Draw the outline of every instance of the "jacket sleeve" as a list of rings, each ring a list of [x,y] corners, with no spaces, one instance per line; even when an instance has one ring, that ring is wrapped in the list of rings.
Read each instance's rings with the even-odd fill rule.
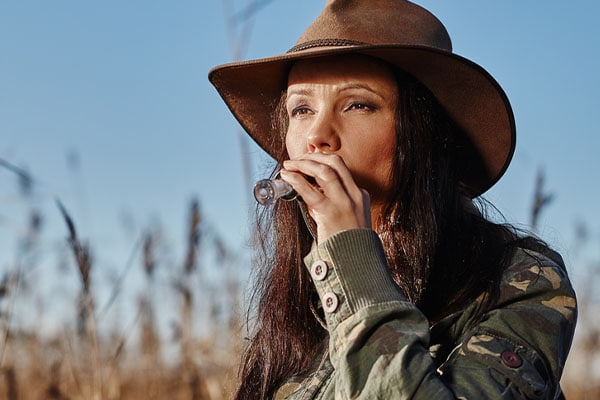
[[[555,398],[560,393],[559,380],[572,338],[576,317],[575,297],[563,267],[539,254],[521,258],[505,272],[501,286],[499,304],[487,313],[479,323],[459,335],[460,341],[445,362],[438,368],[429,352],[429,322],[419,309],[407,301],[391,277],[379,238],[373,230],[359,229],[338,233],[312,250],[305,261],[320,297],[330,335],[329,346],[330,361],[335,370],[330,381],[322,390],[335,392],[335,399],[385,399],[390,398],[443,399],[523,398],[538,399]]]

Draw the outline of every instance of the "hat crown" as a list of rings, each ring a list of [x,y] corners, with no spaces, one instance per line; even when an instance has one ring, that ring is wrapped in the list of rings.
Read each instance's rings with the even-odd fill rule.
[[[451,52],[452,48],[450,37],[444,26],[435,16],[425,9],[411,2],[403,0],[328,0],[326,5],[322,12],[300,37],[291,51],[327,45],[348,45],[355,44],[425,46]]]

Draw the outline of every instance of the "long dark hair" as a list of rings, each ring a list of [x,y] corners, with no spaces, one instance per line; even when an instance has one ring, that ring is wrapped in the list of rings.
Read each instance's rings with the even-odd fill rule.
[[[422,310],[432,323],[472,302],[485,291],[493,294],[506,261],[504,244],[516,237],[511,227],[490,222],[468,197],[469,189],[462,186],[458,178],[461,166],[461,150],[470,144],[459,127],[451,120],[428,89],[410,76],[396,70],[398,86],[398,102],[396,124],[397,148],[392,178],[396,191],[390,195],[388,204],[376,226],[384,245],[389,266],[395,281],[406,296]],[[302,260],[309,251],[313,240],[297,202],[278,202],[274,207],[261,209],[257,221],[254,299],[255,308],[250,311],[255,317],[248,345],[241,364],[241,381],[235,399],[265,399],[273,396],[277,388],[292,378],[300,378],[309,372],[316,355],[322,352],[322,345],[327,334],[311,306],[316,293]],[[284,135],[287,124],[283,93],[274,121]],[[277,167],[288,157],[282,148]]]

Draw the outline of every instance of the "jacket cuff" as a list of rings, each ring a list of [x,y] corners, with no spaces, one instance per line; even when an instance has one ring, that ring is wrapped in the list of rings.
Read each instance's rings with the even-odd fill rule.
[[[324,242],[314,247],[309,254],[304,258],[304,262],[309,271],[319,295],[329,329],[334,329],[339,323],[360,310],[374,305],[407,300],[393,280],[389,270],[381,241],[376,233],[369,229],[354,229],[335,234]]]

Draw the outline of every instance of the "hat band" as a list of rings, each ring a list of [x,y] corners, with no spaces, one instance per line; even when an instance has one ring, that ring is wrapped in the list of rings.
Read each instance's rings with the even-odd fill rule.
[[[292,53],[301,51],[317,47],[345,46],[352,46],[368,44],[363,42],[351,40],[341,39],[333,39],[319,39],[306,42],[296,45],[287,51],[287,53]]]

